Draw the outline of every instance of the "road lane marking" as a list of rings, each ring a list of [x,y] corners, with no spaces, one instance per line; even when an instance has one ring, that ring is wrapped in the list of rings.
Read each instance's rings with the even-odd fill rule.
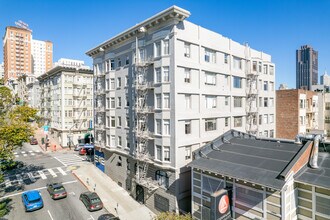
[[[27,173],[27,174],[29,178],[32,182],[35,182],[36,180],[33,175],[32,173]]]
[[[52,220],[53,220],[53,218],[49,210],[47,210],[49,215],[51,219]]]
[[[52,169],[47,169],[49,172],[54,178],[58,176],[57,175]]]
[[[30,154],[33,156],[36,154],[32,153]]]
[[[16,158],[20,157],[18,156],[20,155],[15,155]]]
[[[63,175],[67,175],[67,173],[63,171],[64,170],[60,167],[59,167],[56,169],[60,171],[59,172]]]
[[[19,153],[17,152],[12,153],[15,155]]]
[[[24,193],[29,191],[31,190],[27,190],[25,191],[21,191],[23,192],[16,193],[2,197],[1,196],[0,201],[2,201],[2,200],[7,198],[12,197],[23,194]],[[62,183],[64,185],[65,185],[78,182],[78,180],[72,180],[74,181],[70,181]],[[33,190],[40,190],[48,188],[46,186],[44,187],[37,188],[35,189],[30,189]]]
[[[35,150],[36,154],[37,153],[41,152],[39,150]]]
[[[23,180],[21,175],[20,174],[16,174],[16,178],[18,182],[18,184],[23,184]]]
[[[38,172],[42,179],[47,179],[46,175],[43,173],[44,172],[39,170],[36,172]]]
[[[28,155],[27,154],[23,154],[24,157]]]
[[[26,153],[24,152],[26,151],[21,151],[22,154]]]
[[[28,152],[30,153],[34,152],[32,151],[32,150]]]

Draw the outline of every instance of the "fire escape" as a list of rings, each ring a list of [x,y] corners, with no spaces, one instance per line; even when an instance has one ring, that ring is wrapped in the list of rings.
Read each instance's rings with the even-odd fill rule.
[[[152,59],[136,59],[135,70],[135,77],[133,87],[135,94],[135,106],[134,104],[135,112],[135,138],[136,142],[135,157],[137,161],[136,178],[136,183],[147,188],[150,193],[158,188],[158,182],[147,176],[149,164],[153,162],[149,153],[148,147],[148,143],[153,139],[153,137],[149,130],[148,125],[148,121],[149,115],[153,113],[153,108],[147,104],[147,100],[148,94],[153,88],[153,84],[151,80],[147,78],[148,76],[148,71],[152,69],[153,63]]]
[[[252,61],[252,69],[251,66],[251,58],[250,49],[248,45],[246,45],[245,50],[245,69],[247,82],[246,95],[246,114],[247,116],[246,131],[248,134],[257,135],[258,131],[257,119],[258,113],[257,103],[258,93],[257,86],[258,78],[257,63],[256,61]]]

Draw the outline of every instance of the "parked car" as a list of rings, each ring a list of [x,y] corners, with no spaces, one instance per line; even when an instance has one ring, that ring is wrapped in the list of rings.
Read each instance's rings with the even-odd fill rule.
[[[33,138],[30,139],[30,144],[33,145],[38,145],[38,143],[37,139],[33,137]]]
[[[76,147],[75,145],[74,151],[80,151],[80,149],[84,147],[84,143],[78,143],[80,144],[76,144]]]
[[[31,190],[31,191],[24,192],[21,197],[22,197],[22,201],[25,208],[25,211],[32,211],[43,208],[44,203],[43,205],[43,200],[39,191],[35,190]]]
[[[86,152],[86,148],[81,148],[79,151],[79,155],[84,155],[88,152]]]
[[[67,197],[67,193],[65,188],[64,187],[61,183],[49,183],[51,184],[47,184],[47,190],[49,193],[52,199],[59,199]]]
[[[119,217],[117,217],[112,214],[104,214],[100,216],[99,216],[97,220],[120,220]]]
[[[79,199],[83,202],[86,207],[88,211],[95,211],[99,210],[103,208],[103,204],[101,200],[98,195],[94,192],[88,192],[81,193]]]

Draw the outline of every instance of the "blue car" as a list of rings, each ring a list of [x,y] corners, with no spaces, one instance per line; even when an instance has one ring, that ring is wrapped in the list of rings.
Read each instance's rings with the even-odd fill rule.
[[[22,195],[22,201],[25,208],[25,211],[33,211],[39,209],[41,209],[43,206],[43,201],[40,192],[36,190],[32,190],[30,191],[24,192]]]

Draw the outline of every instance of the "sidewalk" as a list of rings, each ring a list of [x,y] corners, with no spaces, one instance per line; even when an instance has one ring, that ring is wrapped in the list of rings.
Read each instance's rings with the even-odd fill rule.
[[[100,197],[103,203],[105,208],[111,213],[117,216],[122,220],[142,219],[145,220],[152,219],[156,215],[145,206],[139,203],[130,196],[126,190],[119,186],[109,177],[92,164],[81,164],[77,170],[73,170],[72,172],[90,191],[94,191],[95,186],[95,191]]]
[[[52,152],[54,149],[54,145],[56,145],[56,151],[65,151],[70,149],[62,148],[62,146],[49,134],[48,133],[49,145],[49,146],[46,151],[45,146],[45,144],[42,144],[42,139],[43,137],[46,142],[46,136],[42,128],[38,128],[35,132],[35,133],[34,137],[37,138],[38,142],[38,144],[42,150],[46,152]]]

